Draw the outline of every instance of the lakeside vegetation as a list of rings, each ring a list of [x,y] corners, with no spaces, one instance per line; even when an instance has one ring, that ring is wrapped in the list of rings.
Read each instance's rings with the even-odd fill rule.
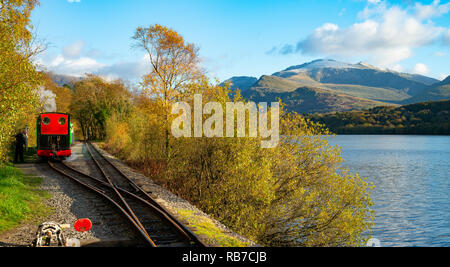
[[[443,101],[431,102],[408,105],[400,107],[379,107],[368,110],[347,112],[338,112],[334,113],[309,115],[308,118],[314,121],[322,124],[329,128],[331,132],[338,134],[392,134],[415,135],[450,135],[450,99]]]
[[[342,158],[338,149],[329,145],[321,136],[329,134],[322,126],[308,121],[298,114],[282,111],[280,125],[282,136],[294,136],[295,142],[283,139],[278,147],[273,149],[261,149],[261,138],[175,138],[169,133],[174,116],[170,112],[174,103],[183,101],[193,106],[194,94],[202,94],[203,104],[214,101],[220,103],[224,110],[227,102],[245,101],[238,92],[231,97],[229,85],[220,86],[209,81],[198,66],[198,49],[192,44],[188,43],[177,32],[160,25],[152,25],[147,28],[138,28],[134,37],[135,46],[148,53],[153,69],[143,77],[139,90],[131,91],[122,81],[108,82],[91,74],[83,81],[75,83],[70,109],[79,125],[88,126],[83,131],[86,139],[95,139],[105,137],[105,148],[164,187],[195,205],[236,232],[266,246],[356,246],[365,245],[367,238],[363,234],[370,230],[374,217],[370,210],[371,202],[369,193],[371,186],[365,179],[340,169]],[[210,116],[204,115],[203,122]]]

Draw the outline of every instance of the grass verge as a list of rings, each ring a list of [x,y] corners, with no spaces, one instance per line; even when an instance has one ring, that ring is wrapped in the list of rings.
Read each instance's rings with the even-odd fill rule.
[[[187,222],[187,223],[193,231],[193,232],[199,236],[202,236],[208,239],[208,243],[212,243],[218,247],[247,247],[251,244],[242,241],[225,233],[219,228],[217,227],[211,219],[202,216],[198,216],[191,210],[182,210],[180,209],[176,211],[179,214],[183,221]]]
[[[8,162],[2,165],[0,163],[0,234],[16,227],[23,223],[37,223],[38,220],[48,215],[51,211],[43,204],[43,200],[47,199],[51,197],[47,192],[39,190],[39,186],[42,182],[42,178],[25,175],[20,169],[18,169]]]

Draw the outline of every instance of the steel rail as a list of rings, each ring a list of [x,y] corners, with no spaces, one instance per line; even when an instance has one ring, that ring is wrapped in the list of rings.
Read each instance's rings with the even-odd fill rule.
[[[202,241],[193,233],[180,222],[176,218],[170,214],[170,212],[161,205],[151,196],[140,187],[131,179],[125,174],[106,157],[98,151],[98,149],[89,142],[87,142],[87,147],[91,146],[102,159],[103,159],[117,172],[134,188],[138,190],[144,196],[146,200],[152,204],[163,216],[167,218],[168,221],[181,233],[192,240],[200,246],[207,247],[207,245]],[[96,166],[100,169],[102,169],[97,161]],[[91,153],[92,158],[94,158]],[[100,171],[103,172],[103,170]]]
[[[122,215],[125,216],[128,220],[140,234],[143,239],[152,247],[156,247],[155,243],[151,239],[146,232],[144,232],[138,224],[136,224],[135,220],[129,215],[127,211],[123,209],[121,205],[119,204],[109,196],[107,195],[105,191],[92,185],[85,183],[71,175],[56,167],[53,163],[49,162],[48,163],[49,167],[61,175],[62,175],[72,180],[86,188],[100,195],[111,203],[118,209],[119,209]],[[96,179],[96,181],[102,184],[103,184],[103,182],[99,180]]]
[[[166,213],[165,213],[157,207],[153,205],[153,204],[129,191],[119,187],[117,187],[117,191],[118,190],[122,193],[135,199],[143,203],[151,208],[155,211],[156,211],[159,216],[164,218],[165,220],[170,221],[170,217],[168,217]],[[75,172],[80,175],[93,180],[109,188],[113,187],[108,183],[99,179],[82,172],[78,170],[73,168],[65,163],[61,163],[63,166],[72,171]],[[184,235],[187,239],[192,240],[189,236],[185,235]]]
[[[127,202],[118,190],[116,186],[111,179],[106,173],[103,168],[100,167],[100,165],[91,152],[89,146],[87,146],[88,150],[88,151],[96,165],[99,169],[101,171],[102,175],[108,182],[127,209],[131,216],[148,237],[151,240],[150,236],[145,228],[142,224],[141,222]]]

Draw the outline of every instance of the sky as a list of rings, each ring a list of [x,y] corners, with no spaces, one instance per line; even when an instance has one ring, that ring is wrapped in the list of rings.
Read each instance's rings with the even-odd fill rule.
[[[329,0],[153,0],[41,0],[41,5],[33,12],[32,19],[36,34],[40,41],[48,45],[47,50],[37,57],[37,61],[45,70],[79,77],[87,73],[94,73],[109,79],[120,78],[134,82],[138,81],[150,68],[144,52],[132,47],[132,37],[137,27],[147,27],[157,23],[171,28],[179,33],[190,43],[196,44],[200,49],[201,64],[210,77],[222,81],[235,76],[252,76],[258,78],[263,75],[269,75],[295,65],[321,58],[334,59],[351,63],[366,62],[375,66],[402,72],[416,73],[444,80],[450,73],[450,1],[435,1]]]

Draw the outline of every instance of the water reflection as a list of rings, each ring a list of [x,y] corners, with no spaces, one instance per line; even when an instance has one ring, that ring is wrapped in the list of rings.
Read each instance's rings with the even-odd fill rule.
[[[450,246],[450,184],[449,180],[450,166],[450,137],[444,136],[339,136],[330,140],[330,144],[342,146],[343,150],[343,155],[346,161],[344,165],[350,168],[351,172],[358,172],[363,176],[367,177],[378,187],[372,192],[377,217],[375,222],[374,237],[380,239],[383,246]]]

